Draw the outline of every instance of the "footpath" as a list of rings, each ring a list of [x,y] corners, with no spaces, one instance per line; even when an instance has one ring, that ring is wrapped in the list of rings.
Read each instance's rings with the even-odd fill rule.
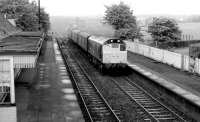
[[[59,51],[56,43],[51,40],[48,41],[44,42],[42,53],[38,60],[37,66],[35,70],[30,70],[22,72],[16,82],[16,96],[17,114],[18,122],[85,122],[75,94],[69,77],[66,70],[63,60]]]

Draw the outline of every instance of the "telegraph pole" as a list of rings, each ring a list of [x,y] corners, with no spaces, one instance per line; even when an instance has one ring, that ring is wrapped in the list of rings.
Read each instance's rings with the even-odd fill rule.
[[[40,0],[38,0],[38,14],[39,18],[38,16],[39,20],[38,22],[39,26],[39,32],[41,28],[40,27]]]

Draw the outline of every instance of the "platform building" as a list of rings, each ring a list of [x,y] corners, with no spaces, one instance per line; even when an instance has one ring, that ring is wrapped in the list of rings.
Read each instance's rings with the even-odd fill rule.
[[[15,122],[17,121],[16,117],[16,112],[15,91],[15,82],[14,84],[15,79],[23,68],[34,68],[36,65],[38,57],[40,53],[40,51],[45,35],[41,32],[19,32],[17,33],[9,36],[0,40],[0,102],[0,117],[2,122]]]

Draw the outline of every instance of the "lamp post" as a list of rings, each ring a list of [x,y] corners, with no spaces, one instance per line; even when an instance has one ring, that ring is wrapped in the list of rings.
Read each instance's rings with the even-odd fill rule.
[[[39,26],[39,32],[41,28],[40,27],[40,0],[38,0],[38,14],[39,18],[38,16],[39,20],[38,22]]]

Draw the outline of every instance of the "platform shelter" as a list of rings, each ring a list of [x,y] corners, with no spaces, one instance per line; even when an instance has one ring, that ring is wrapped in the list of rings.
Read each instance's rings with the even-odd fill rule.
[[[14,80],[23,68],[34,68],[36,65],[38,57],[40,53],[41,49],[45,36],[45,34],[41,32],[20,32],[15,34],[14,34],[7,37],[1,40],[0,41],[0,122],[15,122],[17,121],[16,114],[15,91],[15,85]]]

